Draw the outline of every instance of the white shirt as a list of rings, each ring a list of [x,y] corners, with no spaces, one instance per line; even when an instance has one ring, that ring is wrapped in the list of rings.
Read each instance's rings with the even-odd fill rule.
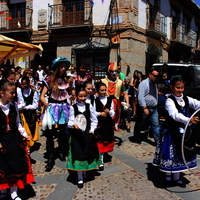
[[[9,102],[8,104],[4,105],[0,102],[0,106],[2,110],[5,114],[6,115],[8,115],[10,110],[10,106],[11,104],[13,105],[14,103],[17,114],[16,121],[16,126],[18,127],[18,131],[19,131],[21,135],[25,137],[25,136],[29,136],[28,135],[25,130],[22,126],[20,122],[19,115],[19,114],[16,103]]]
[[[112,118],[115,114],[114,107],[114,106],[113,102],[112,100],[109,114]],[[104,106],[106,105],[107,101],[107,97],[99,97],[100,100]],[[100,115],[99,114],[97,111],[98,114],[96,115]]]
[[[37,70],[37,72],[39,76],[39,81],[43,81],[44,77],[43,74],[43,70]]]
[[[90,103],[90,118],[91,122],[90,127],[91,125],[90,130],[90,132],[94,133],[94,131],[97,127],[98,122],[97,119],[95,110]],[[74,123],[75,125],[74,118],[75,116],[73,115],[75,115],[73,106],[70,106],[69,117],[68,126],[69,128],[73,128]],[[84,112],[86,108],[85,104],[80,103],[76,102],[76,106],[77,104],[78,109],[80,112]]]
[[[31,94],[31,90],[30,88],[28,89],[23,89],[23,94],[22,96],[22,89],[18,87],[17,88],[17,94],[18,100],[17,105],[18,103],[18,109],[21,110],[25,107],[26,107],[26,109],[34,110],[37,109],[38,105],[38,96],[37,92],[34,92],[33,99],[33,103],[26,106],[26,104],[23,97],[24,94],[25,97],[27,97]]]
[[[170,98],[169,97],[166,101],[165,106],[165,108],[168,112],[170,117],[172,117],[175,121],[179,122],[184,123],[186,124],[190,118],[187,117],[181,113],[179,113],[175,105],[174,101]],[[190,97],[186,97],[188,98],[189,106],[189,107],[195,109],[193,110],[197,110],[200,109],[200,101],[197,100]],[[176,99],[178,104],[183,107],[185,106],[185,103],[183,99],[183,94],[181,97],[177,97],[172,94],[175,98]]]

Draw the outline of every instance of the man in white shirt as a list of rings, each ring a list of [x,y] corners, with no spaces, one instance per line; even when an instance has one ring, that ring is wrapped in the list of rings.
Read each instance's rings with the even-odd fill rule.
[[[38,65],[38,69],[37,72],[39,75],[39,81],[43,81],[44,76],[43,75],[44,72],[41,66],[42,65]]]

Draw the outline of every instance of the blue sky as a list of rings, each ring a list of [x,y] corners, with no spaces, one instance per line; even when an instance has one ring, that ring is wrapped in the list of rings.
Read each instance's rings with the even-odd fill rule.
[[[193,0],[199,5],[200,5],[200,0]]]

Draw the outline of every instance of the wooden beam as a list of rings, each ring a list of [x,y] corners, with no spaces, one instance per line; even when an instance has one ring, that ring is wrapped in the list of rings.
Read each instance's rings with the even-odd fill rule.
[[[1,58],[0,63],[1,64],[15,51],[18,47],[18,45],[17,45],[15,46],[14,46],[12,50],[8,52],[5,56]]]

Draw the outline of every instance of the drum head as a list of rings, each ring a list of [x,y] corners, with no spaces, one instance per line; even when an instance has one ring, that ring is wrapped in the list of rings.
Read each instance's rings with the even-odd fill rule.
[[[77,124],[81,130],[85,131],[86,130],[87,122],[87,121],[84,115],[82,114],[78,114],[75,118],[75,124]]]

